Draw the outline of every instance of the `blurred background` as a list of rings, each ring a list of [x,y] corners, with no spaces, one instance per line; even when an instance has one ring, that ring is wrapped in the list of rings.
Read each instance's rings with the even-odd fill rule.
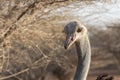
[[[120,80],[120,0],[0,0],[0,80],[73,80],[75,70],[76,70],[77,61],[76,50],[74,44],[69,50],[65,50],[63,44],[64,46],[65,35],[63,32],[64,26],[69,22],[74,20],[78,20],[82,22],[87,28],[92,50],[92,59],[89,74],[87,80],[96,80],[97,76],[101,74],[108,74],[114,76],[114,80]]]

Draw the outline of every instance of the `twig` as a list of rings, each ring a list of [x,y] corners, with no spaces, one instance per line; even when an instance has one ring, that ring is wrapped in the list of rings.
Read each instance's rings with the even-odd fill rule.
[[[18,16],[17,21],[20,20],[21,17],[26,14],[27,11],[31,8],[35,6],[35,3],[38,1],[35,0],[32,4],[28,6],[29,7]]]
[[[21,71],[11,75],[3,77],[0,78],[0,80],[4,80],[9,78],[14,77],[18,75],[28,71],[30,69],[28,68],[26,69],[25,69]]]
[[[19,80],[24,80],[16,76],[13,76]],[[13,73],[9,71],[7,72],[10,73],[12,76]]]
[[[44,56],[43,58],[36,61],[31,65],[31,67],[32,68],[27,68],[23,70],[13,74],[8,76],[1,77],[0,80],[4,80],[10,78],[17,76],[30,70],[31,69],[32,69],[33,66],[40,61],[46,58]]]

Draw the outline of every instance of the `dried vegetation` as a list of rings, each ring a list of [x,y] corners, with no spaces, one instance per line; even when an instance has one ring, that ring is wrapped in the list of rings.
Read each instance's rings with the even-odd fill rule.
[[[9,1],[5,0],[1,0],[0,3],[0,80],[47,80],[51,78],[51,80],[55,80],[55,78],[53,79],[52,75],[54,75],[57,77],[56,80],[64,80],[68,80],[72,79],[74,72],[77,59],[76,56],[74,46],[69,50],[65,52],[63,45],[64,41],[64,37],[62,32],[64,24],[62,24],[58,23],[60,18],[61,20],[64,18],[58,17],[51,18],[45,19],[40,17],[44,15],[45,14],[47,14],[51,11],[44,11],[45,7],[54,7],[53,9],[60,6],[63,6],[70,3],[66,2],[65,3],[62,1],[67,1],[67,0],[46,0],[47,2],[36,0],[37,1],[31,0],[13,0]],[[106,47],[103,49],[106,49],[112,53],[114,53],[117,55],[113,55],[118,59],[119,59],[119,49],[120,45],[119,42],[120,40],[118,36],[120,35],[119,33],[119,29],[113,29],[111,28],[105,31],[98,30],[94,30],[90,29],[91,34],[92,32],[91,41],[92,47],[98,47],[100,51],[102,47]],[[59,2],[60,1],[61,3],[62,4],[57,3],[53,3],[55,2]],[[93,51],[94,55],[95,51]],[[113,36],[115,37],[110,37]]]

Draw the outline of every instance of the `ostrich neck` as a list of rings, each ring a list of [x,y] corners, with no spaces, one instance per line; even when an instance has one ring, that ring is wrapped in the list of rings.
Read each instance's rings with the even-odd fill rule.
[[[76,72],[74,78],[74,80],[86,80],[89,69],[91,58],[91,53],[90,44],[88,38],[88,36],[83,36],[85,37],[75,43],[76,47],[77,54],[78,58],[78,62]]]

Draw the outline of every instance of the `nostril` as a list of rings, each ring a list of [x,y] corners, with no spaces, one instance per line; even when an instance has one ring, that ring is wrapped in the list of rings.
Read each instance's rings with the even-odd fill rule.
[[[72,35],[71,40],[72,42],[74,40],[76,35],[74,35],[76,34]]]
[[[65,49],[67,49],[67,46],[64,46]]]
[[[73,38],[71,38],[71,41],[73,41]]]

